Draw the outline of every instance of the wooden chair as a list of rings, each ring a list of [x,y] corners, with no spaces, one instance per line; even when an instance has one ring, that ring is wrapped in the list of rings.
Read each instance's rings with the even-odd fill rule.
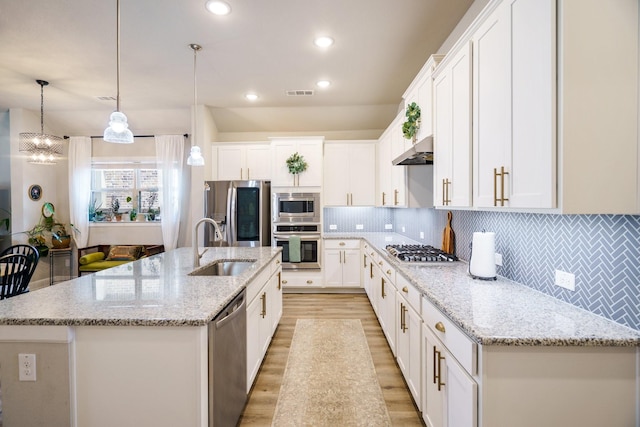
[[[31,262],[29,271],[27,279],[27,283],[25,292],[28,292],[28,285],[36,269],[37,265],[39,261],[39,253],[36,248],[30,245],[26,244],[19,244],[8,247],[0,253],[0,257],[9,254],[20,254],[25,255],[29,258]]]
[[[32,262],[27,255],[19,254],[8,254],[0,257],[0,300],[15,296],[25,292],[28,285],[28,278],[29,272]]]

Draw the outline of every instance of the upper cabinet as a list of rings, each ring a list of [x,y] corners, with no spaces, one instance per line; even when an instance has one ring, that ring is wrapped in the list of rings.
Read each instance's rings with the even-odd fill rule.
[[[271,158],[271,150],[269,144],[228,144],[216,144],[214,146],[217,151],[217,180],[267,180],[271,179],[271,163],[267,160]]]
[[[375,180],[376,162],[375,141],[344,141],[340,142],[324,142],[324,173],[323,198],[324,206],[374,206],[376,193]]]
[[[436,177],[436,206],[469,206],[480,209],[505,209],[572,214],[636,214],[640,212],[640,160],[638,134],[639,100],[638,52],[639,48],[638,2],[626,0],[591,2],[544,0],[491,0],[435,72],[434,92],[435,104],[434,118]],[[467,110],[456,108],[457,93],[453,68],[467,51],[471,54],[472,144],[471,167],[468,163],[466,148],[462,154],[456,150],[456,132],[466,133]],[[454,201],[460,188],[452,167],[471,171],[472,200]],[[606,52],[606,60],[594,64],[593,49]]]
[[[323,159],[323,137],[293,137],[291,138],[271,138],[273,172],[271,185],[281,187],[322,187]],[[297,174],[291,174],[288,169],[286,162],[295,152],[302,156],[307,164],[307,168],[304,172]]]
[[[471,207],[471,146],[472,142],[471,127],[471,61],[472,57],[471,42],[459,46],[458,52],[452,52],[434,76],[434,184],[434,206],[439,207]]]
[[[421,108],[421,123],[416,136],[416,141],[419,141],[433,134],[433,93],[432,74],[435,68],[445,55],[432,55],[425,64],[403,95],[405,109],[410,104],[414,102]]]
[[[473,135],[474,205],[480,207],[554,208],[556,203],[555,184],[555,158],[556,146],[554,113],[555,104],[555,5],[553,0],[504,0],[486,19],[472,35],[473,53]]]

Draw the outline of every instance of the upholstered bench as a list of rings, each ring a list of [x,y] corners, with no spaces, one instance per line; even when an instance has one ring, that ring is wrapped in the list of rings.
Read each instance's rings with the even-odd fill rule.
[[[78,249],[78,278],[83,274],[94,273],[106,269],[131,262],[144,257],[153,255],[164,252],[164,245],[95,245],[88,247]]]

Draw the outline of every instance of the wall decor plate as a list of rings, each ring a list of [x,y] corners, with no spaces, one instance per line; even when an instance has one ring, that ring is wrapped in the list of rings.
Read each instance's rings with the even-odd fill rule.
[[[28,195],[30,199],[36,201],[40,199],[42,195],[42,189],[40,185],[34,184],[36,185],[31,185],[28,190]]]

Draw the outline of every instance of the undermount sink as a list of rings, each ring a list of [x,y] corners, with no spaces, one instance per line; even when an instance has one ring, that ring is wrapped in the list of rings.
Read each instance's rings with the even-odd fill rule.
[[[257,261],[252,259],[248,260],[220,260],[199,268],[188,274],[192,276],[236,276],[242,274],[245,270],[253,265]]]

